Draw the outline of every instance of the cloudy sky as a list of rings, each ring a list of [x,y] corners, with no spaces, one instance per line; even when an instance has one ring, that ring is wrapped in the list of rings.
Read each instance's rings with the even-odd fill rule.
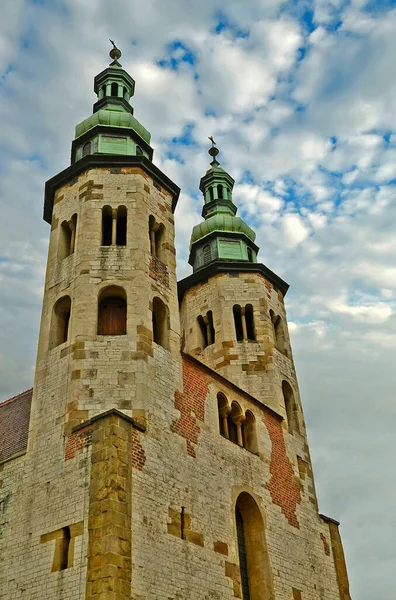
[[[256,229],[261,260],[292,286],[287,296],[289,323],[313,458],[321,512],[340,520],[353,600],[394,600],[396,596],[395,490],[396,354],[396,4],[390,0],[299,0],[291,3],[275,0],[29,0],[1,0],[0,31],[0,401],[32,386],[49,229],[42,219],[43,183],[68,165],[75,124],[92,113],[93,77],[108,64],[109,36],[123,51],[122,64],[136,80],[135,116],[151,131],[156,164],[183,189],[176,215],[179,278],[188,274],[187,253],[191,227],[200,220],[199,180],[208,166],[208,135],[214,136],[221,150],[220,161],[236,180],[234,198],[243,217]]]

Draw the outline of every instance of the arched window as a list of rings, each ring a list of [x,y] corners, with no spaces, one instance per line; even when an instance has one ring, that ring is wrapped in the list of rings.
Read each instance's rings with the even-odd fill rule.
[[[117,97],[118,95],[118,84],[115,82],[114,81],[111,85],[111,96]]]
[[[212,186],[210,187],[209,188],[210,201],[214,201],[214,195],[213,188]]]
[[[246,411],[245,418],[242,424],[242,435],[243,439],[244,447],[252,452],[257,453],[258,451],[257,433],[256,428],[256,421],[254,416],[251,411]]]
[[[227,420],[228,426],[229,438],[232,442],[236,443],[241,446],[243,446],[242,424],[244,417],[242,410],[238,403],[232,401],[231,410],[228,415]]]
[[[233,310],[234,319],[236,335],[237,341],[241,341],[244,339],[242,325],[242,318],[241,307],[238,305],[234,305]]]
[[[203,248],[203,260],[204,264],[205,264],[211,261],[211,246],[208,244],[206,244]]]
[[[69,325],[71,310],[71,300],[69,296],[64,296],[57,301],[54,307],[52,316],[49,340],[50,338],[50,349],[66,342],[69,336]]]
[[[143,155],[143,151],[141,147],[138,144],[136,147],[136,155]]]
[[[152,305],[152,313],[153,335],[153,341],[166,349],[169,349],[169,322],[168,308],[159,297],[154,297]]]
[[[219,185],[218,183],[217,188],[218,199],[223,199],[223,187],[220,183]]]
[[[84,144],[82,150],[82,156],[84,157],[90,154],[91,154],[91,142],[89,141]]]
[[[274,596],[270,564],[265,535],[265,528],[263,519],[257,504],[251,495],[243,491],[239,496],[236,503],[235,514],[238,553],[241,578],[242,596],[243,600],[271,600]]]
[[[154,216],[150,214],[149,221],[150,249],[152,256],[157,258],[162,261],[164,257],[163,247],[163,243],[165,235],[165,229],[164,225],[156,222]]]
[[[217,394],[218,411],[219,423],[219,428],[220,434],[229,439],[228,424],[227,418],[231,409],[229,406],[228,401],[225,395],[221,392]]]
[[[99,296],[98,305],[98,318],[97,331],[98,335],[125,335],[127,332],[127,312],[126,295],[124,290],[117,286],[111,286],[104,289]]]
[[[205,316],[198,316],[197,320],[200,332],[200,344],[202,350],[209,346],[215,342],[215,331],[213,321],[213,316],[212,311],[208,311]]]
[[[106,87],[104,84],[101,89],[102,93],[102,97],[103,99],[106,95]]]
[[[254,318],[253,307],[250,303],[245,306],[245,315],[246,325],[247,335],[247,339],[252,341],[256,340],[255,335]]]
[[[62,260],[74,252],[75,246],[75,241],[77,222],[77,216],[75,213],[69,221],[63,221],[60,228],[60,234],[58,248],[58,259]]]
[[[123,90],[123,98],[127,101],[129,100],[128,95],[128,91],[126,87],[124,85]]]
[[[288,429],[290,433],[299,432],[299,424],[296,404],[293,390],[291,386],[285,379],[282,383],[282,388],[283,396],[286,412],[288,424]]]
[[[120,206],[117,208],[113,208],[109,206],[104,206],[102,209],[102,246],[127,246],[127,210],[125,206]]]
[[[248,261],[250,262],[254,262],[253,259],[253,252],[251,248],[249,246],[247,249]]]

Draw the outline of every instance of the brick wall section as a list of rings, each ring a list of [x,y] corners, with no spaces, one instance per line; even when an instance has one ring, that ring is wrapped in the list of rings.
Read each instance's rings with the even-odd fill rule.
[[[294,475],[292,464],[287,456],[282,426],[270,413],[265,413],[263,420],[267,428],[272,444],[270,467],[271,478],[266,486],[270,493],[273,502],[279,506],[290,524],[299,529],[299,524],[296,514],[296,506],[301,502],[300,488],[299,484]]]
[[[92,439],[92,430],[89,425],[87,427],[78,431],[67,436],[65,448],[65,459],[66,461],[75,457],[76,453],[78,452],[91,443]]]
[[[150,262],[149,269],[150,278],[151,277],[161,284],[167,288],[169,288],[169,273],[167,268],[165,264],[157,258],[153,257]]]
[[[198,442],[198,435],[200,432],[200,428],[197,423],[198,420],[203,422],[205,417],[205,403],[209,390],[209,383],[205,375],[196,365],[185,359],[183,362],[183,393],[175,391],[175,406],[180,412],[180,417],[172,422],[171,430],[185,438],[187,443],[187,452],[191,457],[196,458],[195,448],[194,447]]]
[[[140,442],[138,430],[134,429],[132,431],[132,466],[142,472],[146,459],[146,455],[142,446]]]
[[[29,425],[32,395],[32,388],[0,404],[0,462],[5,460],[18,453],[26,451],[28,438]]]

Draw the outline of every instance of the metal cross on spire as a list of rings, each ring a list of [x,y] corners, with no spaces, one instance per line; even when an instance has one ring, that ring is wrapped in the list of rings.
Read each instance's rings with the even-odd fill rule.
[[[119,64],[118,61],[122,54],[120,50],[116,47],[115,43],[111,39],[109,40],[113,46],[114,47],[110,50],[109,55],[113,60],[113,63],[111,64]]]

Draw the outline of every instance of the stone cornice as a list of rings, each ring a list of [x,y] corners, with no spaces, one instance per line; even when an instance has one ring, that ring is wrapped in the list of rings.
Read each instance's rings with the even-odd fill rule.
[[[147,173],[155,181],[169,192],[172,196],[172,210],[174,213],[180,193],[180,188],[169,179],[163,172],[144,156],[128,156],[101,154],[92,154],[84,157],[62,171],[46,182],[45,187],[44,212],[43,217],[46,222],[51,223],[54,200],[54,194],[59,187],[66,184],[85,171],[96,167],[100,168],[107,167],[111,168],[134,167],[139,167]]]
[[[183,279],[178,282],[178,289],[179,301],[180,303],[186,291],[196,285],[204,283],[211,277],[220,273],[259,273],[270,282],[285,296],[289,287],[288,284],[262,263],[253,263],[238,261],[233,262],[229,261],[224,261],[218,259],[201,268],[189,276]]]

